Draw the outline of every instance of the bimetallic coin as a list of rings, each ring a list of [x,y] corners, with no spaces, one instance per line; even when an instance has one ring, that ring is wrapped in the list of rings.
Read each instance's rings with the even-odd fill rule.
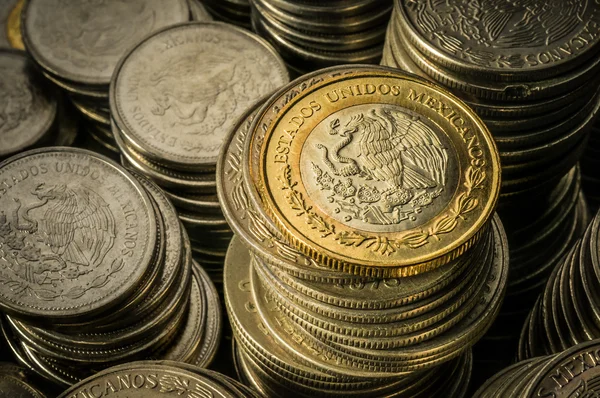
[[[352,77],[342,76],[327,80],[296,96],[287,107],[279,112],[275,121],[267,126],[257,169],[249,169],[258,179],[264,207],[285,235],[295,246],[327,266],[365,275],[392,274],[402,276],[413,275],[442,265],[462,253],[478,239],[481,228],[491,218],[498,195],[500,167],[494,142],[482,121],[458,99],[423,80],[388,69],[366,69]],[[253,125],[262,125],[259,117]]]
[[[27,2],[23,11],[23,37],[27,50],[46,71],[65,80],[82,84],[108,86],[114,69],[120,59],[129,48],[150,33],[164,27],[189,20],[189,9],[186,0],[174,0],[167,8],[162,0],[122,0],[106,2],[85,1],[74,3],[63,0],[33,0]]]
[[[184,24],[167,28],[152,35],[140,43],[121,61],[111,85],[111,113],[132,149],[144,156],[167,164],[173,169],[201,171],[214,165],[224,139],[239,116],[259,99],[287,82],[289,78],[284,65],[272,48],[261,39],[243,30],[221,23],[205,23]]]
[[[2,279],[7,281],[0,285],[0,302],[4,310],[19,316],[70,321],[88,318],[117,304],[131,295],[149,271],[156,243],[157,227],[151,202],[143,187],[129,174],[112,162],[87,151],[74,149],[50,148],[27,152],[0,163],[0,249],[2,253]]]

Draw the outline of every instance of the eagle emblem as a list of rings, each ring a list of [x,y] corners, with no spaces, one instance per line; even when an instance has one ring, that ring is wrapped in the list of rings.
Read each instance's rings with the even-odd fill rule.
[[[319,142],[315,146],[321,153],[321,162],[312,163],[316,186],[327,194],[327,200],[336,206],[334,212],[345,214],[345,222],[356,218],[370,224],[381,225],[399,224],[406,220],[414,221],[423,208],[429,206],[442,192],[446,185],[446,172],[448,165],[448,153],[433,129],[417,117],[397,109],[374,109],[367,113],[359,112],[343,120],[336,118],[330,122],[328,135],[341,137],[339,141],[331,148]]]
[[[474,0],[467,1],[459,0],[406,0],[406,4],[415,14],[415,21],[421,31],[425,33],[429,39],[437,41],[441,47],[452,53],[466,57],[475,63],[486,65],[493,61],[495,56],[491,51],[478,50],[466,41],[475,43],[483,47],[511,50],[515,49],[548,46],[566,37],[582,22],[587,6],[588,0]],[[514,59],[508,58],[503,60],[519,68],[524,62],[521,56],[515,55]]]
[[[105,200],[88,187],[81,186],[73,187],[64,184],[48,185],[40,183],[31,194],[38,200],[24,207],[20,199],[14,198],[14,209],[8,214],[0,211],[0,269],[4,271],[0,277],[0,282],[9,285],[14,291],[34,293],[44,298],[56,298],[64,293],[61,282],[67,280],[73,280],[89,274],[95,276],[94,271],[100,268],[108,268],[110,273],[115,273],[121,265],[105,264],[105,258],[113,247],[116,235],[115,219]],[[76,294],[85,293],[79,288]]]

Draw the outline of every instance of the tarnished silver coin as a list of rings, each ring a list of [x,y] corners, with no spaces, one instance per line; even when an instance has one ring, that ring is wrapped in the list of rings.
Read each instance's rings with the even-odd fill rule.
[[[33,68],[25,53],[15,50],[0,50],[0,96],[2,103],[0,113],[0,159],[31,147],[44,137],[53,127],[57,118],[57,100],[43,83]]]
[[[108,85],[115,66],[126,50],[150,33],[164,27],[189,20],[189,9],[186,0],[174,0],[169,2],[168,6],[161,0],[73,1],[64,0],[33,0],[28,1],[23,12],[22,26],[26,47],[37,63],[50,73],[69,81],[90,85]]]
[[[24,153],[0,163],[0,259],[0,304],[4,310],[18,316],[32,318],[59,319],[67,322],[87,318],[116,305],[131,295],[148,272],[154,253],[157,237],[156,219],[150,200],[144,189],[131,175],[114,163],[87,151],[68,148],[48,148]]]
[[[123,59],[117,68],[111,86],[111,112],[128,145],[142,155],[178,170],[201,170],[214,166],[225,136],[229,133],[238,117],[259,99],[287,82],[289,78],[284,64],[272,48],[260,38],[239,28],[216,22],[182,24],[167,28],[152,35],[141,42]]]

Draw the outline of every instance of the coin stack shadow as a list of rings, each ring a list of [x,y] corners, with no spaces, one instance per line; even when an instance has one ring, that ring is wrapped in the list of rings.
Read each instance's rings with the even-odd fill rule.
[[[209,13],[217,20],[248,29],[249,31],[251,27],[250,19],[251,21],[251,12],[249,0],[202,0],[202,3]],[[191,1],[200,2],[201,0],[191,0]]]
[[[350,86],[352,75],[371,68],[346,66],[316,72],[296,80],[248,112],[225,143],[217,167],[218,193],[227,219],[235,233],[228,250],[224,270],[225,303],[235,338],[235,359],[241,379],[267,396],[388,396],[459,397],[465,395],[471,371],[471,347],[491,324],[500,307],[507,278],[508,251],[502,226],[496,215],[481,228],[481,237],[473,247],[439,268],[412,276],[380,278],[335,270],[302,252],[287,239],[262,204],[258,190],[249,174],[248,160],[257,156],[248,152],[257,129],[264,130],[281,118],[274,110],[282,109],[289,98],[302,96],[302,90],[337,76]],[[380,67],[377,71],[397,77],[392,69]]]
[[[107,390],[112,386],[114,391],[118,391],[118,396],[132,391],[136,393],[143,392],[143,396],[148,398],[163,397],[168,394],[179,397],[194,398],[226,397],[231,398],[263,398],[257,392],[242,384],[238,381],[217,372],[168,360],[166,361],[139,361],[112,367],[94,375],[63,392],[57,398],[70,398],[80,396],[93,396],[92,391],[103,390],[93,387],[106,386]]]
[[[583,238],[570,245],[567,255],[553,268],[552,273],[523,326],[519,342],[518,359],[522,360],[538,356],[558,353],[582,342],[600,338],[600,298],[597,293],[600,288],[600,213],[598,213],[585,231]]]
[[[273,44],[286,62],[293,74],[301,75],[307,72],[330,66],[345,64],[377,64],[381,59],[386,27],[390,17],[392,6],[392,0],[340,0],[323,2],[315,1],[304,2],[292,0],[251,0],[252,10],[252,25],[254,30]]]
[[[596,123],[590,135],[580,163],[581,163],[582,177],[582,187],[591,212],[594,215],[600,207],[600,177],[597,172],[600,168],[600,119],[597,119]]]
[[[153,215],[156,226],[156,245],[147,248],[149,262],[140,266],[148,270],[125,295],[111,292],[108,297],[94,298],[105,303],[95,314],[76,313],[66,318],[58,318],[49,311],[47,316],[8,307],[2,321],[2,332],[13,354],[20,363],[55,384],[64,388],[102,369],[119,363],[148,358],[160,358],[192,363],[205,368],[211,363],[219,346],[221,331],[221,308],[218,292],[203,268],[192,260],[189,240],[171,203],[158,186],[139,174],[127,171],[115,163],[87,151],[72,149],[55,152],[50,147],[44,152],[33,152],[30,157],[43,157],[72,158],[91,167],[95,164],[106,164],[131,181],[136,181],[149,199],[151,207],[146,211]],[[31,285],[31,294],[41,303],[54,303],[56,299],[71,300],[89,298],[91,291],[105,286],[129,267],[133,268],[137,264],[129,264],[126,254],[121,261],[98,265],[97,276],[90,282],[59,293],[45,285]],[[99,224],[95,228],[122,239],[126,236],[123,230],[113,230],[117,224],[124,230],[126,224],[93,213],[94,209],[88,209],[90,216]],[[12,222],[3,214],[0,218],[0,236],[3,244],[15,246],[7,241]],[[87,242],[98,251],[111,250],[112,246],[92,246],[104,243],[97,237],[89,236]],[[86,274],[59,268],[58,270],[71,278]],[[31,247],[29,261],[50,261],[48,256],[35,259],[35,250]],[[11,290],[8,300],[17,300],[20,292]],[[78,194],[65,186],[65,190],[75,199]],[[21,163],[27,160],[27,153],[15,161]],[[135,198],[122,198],[131,206]],[[46,278],[57,270],[47,269]],[[65,264],[69,264],[68,255],[63,253]],[[63,213],[65,223],[70,213]],[[14,261],[20,259],[19,254],[14,254]],[[12,167],[10,158],[5,167]],[[99,273],[106,266],[108,273]],[[99,205],[104,199],[95,198]],[[129,232],[134,240],[136,232]],[[37,308],[34,302],[29,308]]]
[[[112,129],[123,163],[155,181],[166,193],[177,209],[179,216],[190,236],[194,258],[205,268],[220,290],[222,289],[222,266],[232,232],[223,215],[216,193],[215,167],[222,142],[239,116],[256,101],[290,80],[282,60],[266,41],[248,31],[220,22],[199,22],[174,26],[147,37],[129,52],[116,68],[111,87],[110,105],[112,114]],[[172,33],[187,38],[187,42],[163,49],[163,40],[170,41]],[[213,36],[214,41],[204,39]]]
[[[69,105],[65,103],[61,94],[56,90],[41,76],[27,56],[25,52],[18,50],[0,49],[0,85],[6,106],[0,114],[0,161],[19,152],[37,147],[52,146],[71,146],[77,138],[77,121],[67,116]]]
[[[502,163],[502,186],[498,210],[506,229],[511,253],[511,270],[506,302],[497,323],[483,340],[490,344],[480,344],[481,356],[475,350],[475,358],[495,358],[501,367],[508,365],[516,346],[521,324],[556,262],[566,253],[569,243],[580,237],[588,216],[584,198],[579,195],[580,175],[574,168],[581,156],[600,105],[598,91],[600,60],[597,41],[572,57],[562,56],[555,60],[550,52],[541,52],[542,61],[523,60],[526,54],[534,54],[537,50],[527,47],[540,40],[514,40],[509,46],[508,41],[492,40],[488,43],[484,36],[478,43],[467,31],[455,27],[462,19],[443,19],[445,14],[461,13],[451,7],[442,10],[429,5],[419,8],[410,6],[410,2],[397,2],[388,30],[382,64],[399,68],[426,78],[446,87],[463,100],[484,120],[496,140]],[[502,30],[502,23],[510,23],[502,17],[496,20],[496,34],[512,35]],[[491,28],[483,18],[472,22],[479,25],[483,36]],[[587,16],[593,20],[600,11],[596,4]],[[495,9],[482,12],[493,19]],[[573,28],[581,21],[575,21],[569,28]],[[545,63],[546,57],[557,61]],[[542,70],[538,72],[534,65],[539,65]],[[524,12],[516,7],[514,13]],[[558,62],[566,57],[569,62]],[[571,17],[565,14],[565,22]]]
[[[526,398],[541,397],[597,397],[600,386],[597,367],[600,363],[600,340],[585,342],[551,355],[546,355],[520,361],[502,370],[487,380],[473,396],[473,398],[516,397]]]
[[[118,149],[110,127],[109,86],[112,73],[118,61],[131,46],[151,32],[173,24],[189,21],[191,13],[186,0],[175,0],[167,3],[159,0],[146,0],[131,2],[110,2],[69,4],[59,1],[29,0],[24,8],[22,30],[26,49],[46,78],[67,95],[81,119],[85,134],[81,134],[79,146],[101,153],[114,159],[118,156]],[[196,11],[194,15],[210,19],[208,14]]]

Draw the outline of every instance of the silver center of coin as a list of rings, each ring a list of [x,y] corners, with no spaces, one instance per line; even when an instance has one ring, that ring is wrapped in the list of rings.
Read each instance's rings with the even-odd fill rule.
[[[426,222],[448,205],[456,188],[456,179],[449,178],[449,171],[457,169],[456,155],[451,143],[438,126],[407,109],[394,106],[376,106],[369,104],[352,106],[338,111],[321,121],[313,130],[304,143],[300,164],[303,182],[311,198],[325,213],[351,227],[374,232],[406,230]]]

